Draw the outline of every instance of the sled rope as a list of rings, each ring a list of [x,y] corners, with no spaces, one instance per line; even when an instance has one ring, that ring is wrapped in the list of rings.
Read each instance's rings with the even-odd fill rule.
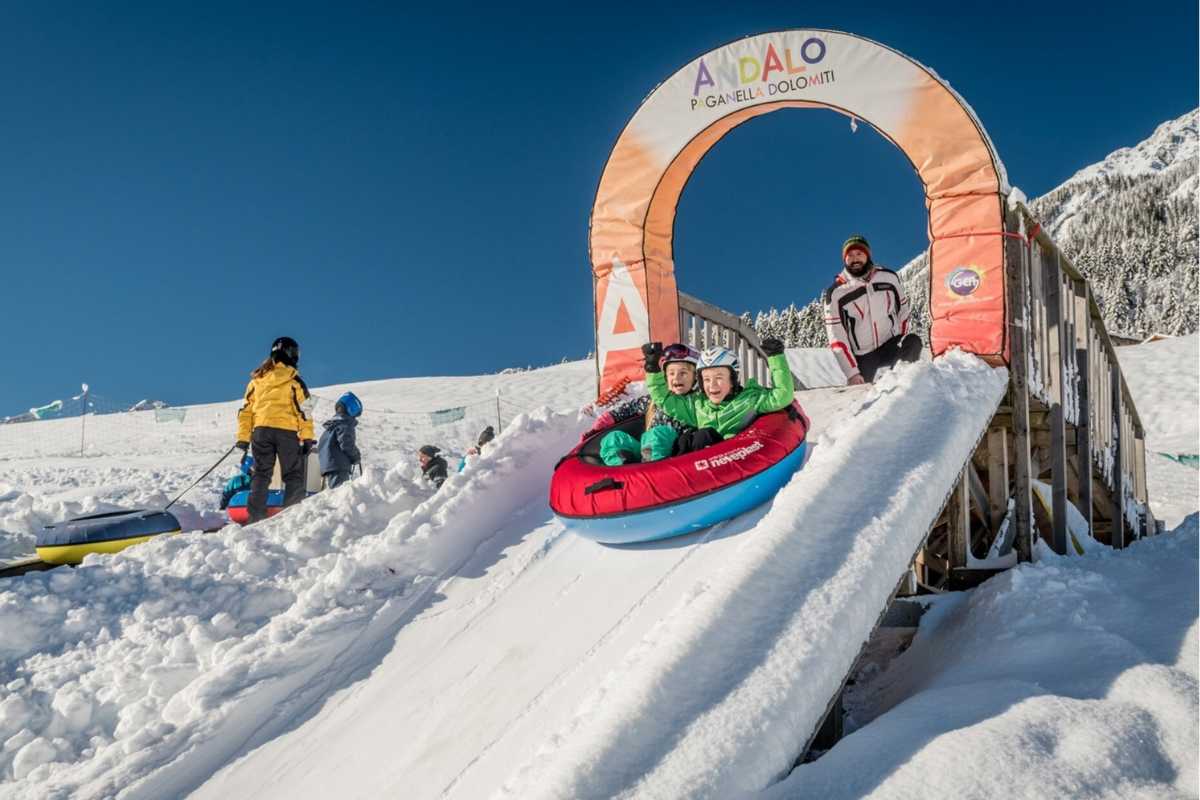
[[[236,449],[237,445],[235,444],[226,451],[217,462],[212,465],[204,474],[166,505],[163,510],[165,511],[177,502],[185,494],[207,477]]]

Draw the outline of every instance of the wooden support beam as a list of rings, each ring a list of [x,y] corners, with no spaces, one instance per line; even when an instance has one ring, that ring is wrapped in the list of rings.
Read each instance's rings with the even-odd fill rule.
[[[1065,328],[1062,311],[1062,283],[1059,268],[1057,251],[1043,261],[1043,271],[1048,340],[1048,361],[1044,367],[1052,382],[1050,431],[1051,435],[1050,456],[1053,518],[1050,543],[1055,552],[1061,555],[1067,553],[1066,465],[1064,403],[1066,399],[1064,357],[1066,352],[1065,341]]]
[[[1143,520],[1143,529],[1140,536],[1151,536],[1157,533],[1155,521],[1148,502],[1148,490],[1146,485],[1145,460],[1145,446],[1144,435],[1142,431],[1137,431],[1135,435],[1134,444],[1135,463],[1134,472],[1139,479],[1138,490],[1136,494],[1137,498],[1143,505],[1145,509]]]
[[[973,506],[977,517],[989,534],[993,529],[991,522],[991,509],[988,494],[973,462],[968,462],[965,471],[968,478],[968,485]]]
[[[947,503],[947,519],[949,538],[948,556],[951,568],[965,567],[967,563],[967,550],[969,546],[969,534],[970,530],[968,484],[967,470],[963,469]]]
[[[1095,526],[1097,513],[1106,519],[1111,520],[1116,516],[1116,508],[1101,478],[1093,474],[1092,481],[1093,515],[1093,527]]]
[[[991,513],[990,526],[992,531],[998,531],[1003,518],[1007,511],[1007,503],[1009,495],[1007,435],[1003,427],[994,427],[989,429],[987,436],[987,465]]]
[[[1050,414],[1049,410],[1034,410],[1031,405],[1027,405],[1027,417],[1029,429],[1048,429]],[[996,414],[993,418],[992,424],[1000,427],[1013,428],[1013,414],[1009,412],[1002,412]],[[1031,404],[1038,401],[1027,398]]]
[[[1078,279],[1074,284],[1074,299],[1077,316],[1075,355],[1079,378],[1078,400],[1079,416],[1075,428],[1075,446],[1076,472],[1078,476],[1091,476],[1091,427],[1090,354],[1088,349],[1091,338],[1091,331],[1087,282]],[[1090,530],[1092,526],[1092,480],[1080,478],[1077,482],[1076,503]]]
[[[1022,239],[1015,237],[1006,237],[1004,247],[1006,295],[1011,300],[1007,305],[1007,327],[1010,355],[1009,362],[1012,404],[1011,418],[1007,425],[1014,433],[1014,446],[1011,451],[1014,466],[1015,524],[1015,543],[1020,561],[1030,561],[1032,539],[1030,477],[1028,360],[1029,354],[1027,306],[1029,251]],[[1006,215],[1005,230],[1019,234],[1021,226],[1017,211],[1009,210]]]
[[[1121,394],[1121,379],[1119,367],[1113,359],[1109,365],[1109,380],[1111,387],[1112,418],[1110,423],[1116,432],[1113,443],[1113,490],[1112,497],[1114,509],[1112,537],[1111,546],[1120,549],[1126,546],[1124,511],[1124,477],[1122,465],[1122,451],[1126,443],[1122,442],[1121,408],[1123,401]]]

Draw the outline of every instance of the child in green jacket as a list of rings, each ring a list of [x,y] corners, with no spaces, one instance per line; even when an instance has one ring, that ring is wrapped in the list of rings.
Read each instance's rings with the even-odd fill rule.
[[[643,346],[646,374],[646,384],[653,402],[673,418],[698,429],[695,435],[677,445],[677,452],[689,452],[731,437],[749,425],[758,415],[786,408],[795,399],[793,378],[783,352],[783,343],[777,339],[767,338],[762,341],[763,352],[767,355],[773,388],[767,389],[751,379],[743,386],[739,384],[737,373],[739,363],[735,354],[724,348],[709,348],[702,353],[698,366],[703,392],[680,396],[669,393],[659,363],[662,352],[662,343],[653,342]]]

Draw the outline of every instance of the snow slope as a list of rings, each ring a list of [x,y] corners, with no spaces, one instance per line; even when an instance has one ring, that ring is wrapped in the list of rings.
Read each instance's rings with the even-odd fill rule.
[[[474,796],[501,787],[508,795],[712,795],[764,785],[785,772],[847,669],[975,438],[1003,389],[1003,376],[966,356],[894,372],[872,388],[817,392],[808,410],[822,425],[808,464],[770,506],[690,538],[643,549],[605,548],[564,533],[544,507],[548,472],[582,426],[575,414],[541,410],[517,418],[489,451],[430,498],[408,465],[368,471],[367,477],[255,527],[161,540],[66,571],[27,576],[0,584],[6,681],[0,704],[3,767],[18,797],[160,797],[186,794],[227,763],[197,796],[318,796],[330,793]],[[887,484],[867,502],[844,508],[826,501],[839,482],[863,483],[873,477],[855,456],[873,428],[913,417],[932,408],[931,423],[889,439]],[[351,787],[344,782],[346,760],[363,765]],[[828,624],[853,634],[828,645]],[[799,685],[788,678],[798,670],[822,677]]]
[[[722,526],[676,541],[633,548],[602,547],[565,533],[544,507],[549,470],[585,424],[572,410],[591,396],[591,364],[581,363],[510,375],[380,382],[354,387],[379,414],[368,475],[255,528],[172,537],[65,570],[0,581],[0,797],[456,797],[911,796],[917,784],[962,797],[993,797],[999,785],[1014,796],[1196,796],[1196,471],[1161,459],[1184,473],[1151,471],[1151,501],[1159,517],[1187,517],[1177,532],[1126,550],[1026,564],[971,593],[939,599],[912,647],[867,689],[875,700],[860,728],[818,761],[785,775],[875,618],[1003,388],[1002,375],[957,355],[894,372],[874,387],[815,391],[800,395],[815,423],[809,462],[771,504]],[[180,490],[216,457],[213,453],[143,452],[114,435],[115,456],[0,459],[15,504],[94,503]],[[528,404],[491,449],[434,495],[421,484],[409,453],[432,434],[400,413],[463,403],[496,390]],[[1125,349],[1120,355],[1151,438],[1196,431],[1195,337],[1190,363],[1183,340]],[[215,480],[193,499],[195,513],[215,498]],[[205,446],[220,455],[228,435],[215,430]],[[15,512],[9,534],[30,535]],[[1168,362],[1181,379],[1160,381]]]
[[[808,405],[814,420],[826,421],[808,464],[768,507],[706,532],[652,547],[613,548],[574,538],[537,507],[517,527],[501,532],[504,560],[489,570],[485,556],[466,582],[461,575],[437,590],[444,598],[403,628],[367,685],[344,689],[304,726],[251,754],[207,783],[196,796],[319,797],[335,792],[367,798],[400,791],[411,797],[485,797],[519,797],[712,796],[765,785],[787,770],[875,620],[988,416],[977,400],[999,399],[1004,377],[964,356],[904,372],[869,390],[833,390]],[[933,425],[897,435],[882,461],[897,465],[878,495],[851,509],[826,501],[836,482],[869,479],[853,472],[854,456],[875,426],[906,417],[919,407],[942,409]],[[829,643],[829,628],[860,632]],[[348,770],[357,776],[349,789],[341,777]],[[790,679],[798,673],[813,676],[801,684]],[[400,734],[380,740],[383,729]]]

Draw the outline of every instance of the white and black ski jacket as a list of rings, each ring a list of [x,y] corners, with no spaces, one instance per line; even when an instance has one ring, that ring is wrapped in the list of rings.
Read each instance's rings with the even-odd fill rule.
[[[910,305],[902,282],[897,273],[889,269],[873,265],[865,276],[856,279],[844,269],[823,295],[825,325],[830,345],[841,368],[849,380],[859,373],[858,356],[871,352],[893,337],[907,333],[910,314]]]

